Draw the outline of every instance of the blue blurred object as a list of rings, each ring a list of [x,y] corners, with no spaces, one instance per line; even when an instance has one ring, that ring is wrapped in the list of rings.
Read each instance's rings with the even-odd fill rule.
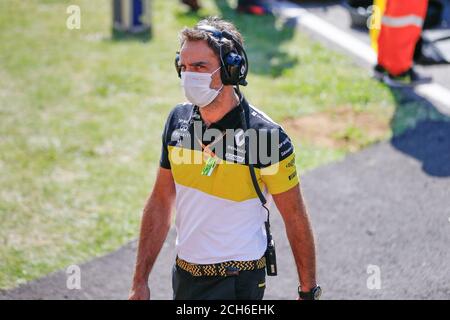
[[[150,0],[113,0],[113,32],[118,33],[141,34],[150,33],[151,28],[150,19]]]
[[[443,22],[442,26],[448,28],[450,28],[450,0],[443,0],[444,10],[443,8],[442,18]]]

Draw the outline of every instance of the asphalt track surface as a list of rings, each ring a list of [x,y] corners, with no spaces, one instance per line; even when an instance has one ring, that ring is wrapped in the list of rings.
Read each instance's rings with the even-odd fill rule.
[[[376,144],[360,152],[349,155],[342,161],[327,165],[308,172],[300,178],[313,226],[317,243],[318,279],[324,290],[323,299],[450,299],[450,180],[450,122],[427,120],[393,140]],[[68,275],[62,270],[8,291],[0,291],[0,299],[126,299],[129,291],[135,258],[136,242],[132,242],[114,252],[81,265],[81,290],[68,290],[66,284]],[[277,246],[279,273],[278,277],[268,277],[265,299],[295,299],[298,280],[295,265],[280,216],[273,207],[272,226]],[[171,270],[174,259],[175,230],[171,229],[150,278],[151,299],[171,299]],[[380,289],[370,289],[366,283],[373,277],[372,268],[379,269]],[[296,153],[301,157],[301,147]]]
[[[414,129],[393,140],[374,145],[358,153],[349,155],[342,161],[323,166],[307,173],[302,177],[302,185],[316,237],[318,258],[318,279],[324,290],[323,299],[450,299],[449,249],[450,237],[450,123],[428,121],[420,124]],[[81,265],[81,290],[68,290],[66,286],[67,276],[64,270],[52,274],[9,291],[0,292],[0,299],[126,299],[129,290],[135,258],[136,243],[132,242],[115,252]],[[296,295],[297,276],[294,262],[284,230],[284,226],[279,214],[273,209],[273,231],[276,238],[279,272],[278,277],[268,277],[265,299],[293,299]],[[150,277],[151,299],[171,299],[171,269],[173,264],[175,233],[172,228]],[[381,289],[368,289],[367,282],[371,275],[368,265],[376,265],[380,272]]]

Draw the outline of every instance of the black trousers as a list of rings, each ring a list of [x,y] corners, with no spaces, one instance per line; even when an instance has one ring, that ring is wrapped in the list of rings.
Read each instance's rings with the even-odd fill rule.
[[[192,276],[191,274],[174,264],[172,275],[173,299],[178,300],[262,300],[264,295],[265,287],[265,269],[261,269],[249,271],[240,271],[239,275],[223,277],[219,276]]]

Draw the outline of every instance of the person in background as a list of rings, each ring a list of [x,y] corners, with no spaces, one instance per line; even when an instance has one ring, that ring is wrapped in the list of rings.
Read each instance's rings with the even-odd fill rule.
[[[199,10],[201,8],[197,0],[181,0],[182,3],[188,6],[191,10],[195,12]]]
[[[261,15],[272,14],[272,11],[270,7],[270,3],[268,1],[260,0],[239,0],[238,5],[236,9],[238,12],[243,13],[257,15]]]
[[[272,12],[270,8],[269,2],[262,0],[239,0],[238,5],[236,9],[238,12],[243,13],[255,15],[260,15],[271,14]],[[181,2],[189,7],[194,12],[198,11],[201,7],[198,0],[181,0]]]
[[[377,64],[374,68],[374,77],[390,85],[412,85],[431,81],[430,77],[422,76],[415,71],[413,67],[413,59],[415,47],[420,37],[427,9],[428,0],[375,0],[374,4],[376,11],[375,19],[381,19],[381,29],[378,33],[377,28],[371,28],[372,47],[378,52],[377,59]]]

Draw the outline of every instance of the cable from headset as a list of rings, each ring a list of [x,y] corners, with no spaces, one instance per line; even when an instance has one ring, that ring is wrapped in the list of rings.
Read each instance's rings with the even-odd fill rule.
[[[267,212],[267,222],[270,227],[270,212],[266,205],[267,201],[259,186],[254,168],[251,157],[249,147],[248,135],[246,134],[244,135],[245,143],[245,147],[246,153],[248,157],[248,164],[252,182],[258,197],[260,199],[262,206]],[[240,91],[239,84],[235,87],[238,95],[239,101],[239,105],[241,108],[241,113],[240,113],[242,125],[244,132],[247,132],[249,125],[248,121],[250,120],[245,115],[245,110],[242,103],[243,99],[243,96]]]
[[[251,179],[255,190],[261,202],[262,207],[266,210],[267,214],[267,219],[264,223],[266,233],[267,241],[267,246],[264,255],[266,263],[266,274],[269,276],[277,276],[277,264],[276,257],[275,242],[272,235],[270,227],[270,212],[266,205],[267,201],[262,192],[259,186],[256,176],[249,149],[248,136],[246,133],[249,126],[249,117],[245,117],[245,110],[243,106],[243,97],[239,89],[238,84],[236,87],[236,91],[239,97],[239,102],[241,109],[241,118],[242,126],[245,132],[244,137],[246,154],[248,158],[248,163]]]

